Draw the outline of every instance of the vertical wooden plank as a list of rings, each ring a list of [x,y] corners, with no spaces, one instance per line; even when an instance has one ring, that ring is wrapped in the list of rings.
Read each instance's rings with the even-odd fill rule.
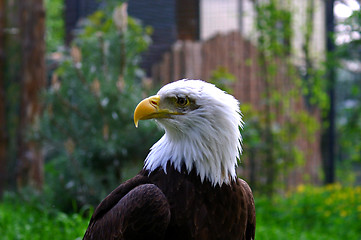
[[[154,64],[152,66],[152,71],[151,69],[152,75],[152,79],[153,83],[158,84],[160,84],[161,83],[159,73],[159,63]]]
[[[260,57],[260,53],[256,48],[256,50],[253,55],[254,55],[251,61],[252,61],[252,70],[254,73],[252,76],[251,82],[252,86],[251,101],[255,104],[253,104],[257,110],[261,110],[261,104],[262,94],[264,91],[263,84],[264,80],[264,76],[261,76],[261,68],[259,62]]]
[[[242,80],[243,78],[242,85],[242,93],[244,101],[244,102],[248,103],[252,103],[250,98],[249,97],[250,93],[247,93],[249,84],[254,82],[254,77],[252,74],[252,70],[254,66],[254,63],[252,58],[250,46],[249,41],[247,41],[242,38],[241,40],[242,56],[241,54],[242,60]]]
[[[164,81],[168,82],[172,82],[173,80],[171,74],[171,57],[169,52],[166,52],[163,57],[163,64],[164,64],[163,68],[164,74],[163,73]]]
[[[211,74],[210,72],[215,68],[217,61],[218,54],[217,43],[217,37],[219,36],[213,37],[215,38],[210,39],[210,46],[208,54],[209,52],[210,63],[208,71],[209,78]]]
[[[192,53],[193,71],[193,79],[201,79],[201,74],[203,62],[201,50],[201,43],[199,42],[193,42],[192,47]]]
[[[209,42],[207,40],[206,42],[202,42],[201,50],[202,58],[202,63],[201,78],[204,80],[208,80],[209,78],[208,74],[208,70],[207,70],[210,63],[210,59],[208,55]]]
[[[184,78],[192,79],[193,74],[193,70],[194,66],[192,55],[193,55],[192,50],[192,42],[190,41],[184,41],[184,62]]]
[[[239,34],[233,34],[232,38],[233,44],[232,58],[233,68],[234,75],[236,76],[235,91],[235,95],[241,102],[245,102],[242,96],[242,81],[244,81],[243,71],[244,67],[244,62],[242,44],[241,40],[238,35]]]
[[[245,67],[245,59],[243,55],[245,50],[244,50],[242,38],[239,37],[241,36],[235,36],[236,38],[235,37],[236,44],[235,42],[236,51],[234,52],[238,53],[235,55],[236,69],[236,75],[237,73],[239,83],[237,88],[238,88],[239,93],[241,102],[244,102],[244,98],[240,96],[243,94],[242,90],[242,82],[244,81],[245,75],[244,77]]]
[[[168,70],[169,72],[169,60],[167,56],[170,54],[165,53],[167,54],[164,54],[160,63],[159,69],[160,73],[160,76],[161,82],[165,84],[170,82],[169,77]]]
[[[187,55],[185,45],[183,40],[181,43],[179,59],[179,66],[180,72],[179,70],[180,75],[180,79],[184,79],[185,77],[186,72],[186,68],[185,64],[187,59],[186,58]]]
[[[172,51],[171,58],[172,73],[171,75],[172,81],[178,80],[181,79],[180,60],[181,55],[180,57],[181,46],[182,42],[180,41],[178,41],[172,46],[171,53]]]

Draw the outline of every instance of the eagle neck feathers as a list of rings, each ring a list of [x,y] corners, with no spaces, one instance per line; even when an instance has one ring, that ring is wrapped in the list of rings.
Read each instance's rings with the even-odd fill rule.
[[[195,111],[191,113],[186,117],[192,121],[182,121],[181,116],[176,119],[157,119],[157,122],[165,129],[165,133],[161,139],[153,145],[145,161],[145,169],[151,172],[161,166],[166,173],[166,167],[169,162],[176,170],[180,172],[183,165],[187,168],[188,174],[194,167],[201,181],[208,180],[214,185],[228,184],[237,177],[235,169],[242,150],[241,146],[242,138],[240,133],[240,129],[243,125],[238,101],[233,96],[229,95],[218,89],[221,92],[213,91],[213,95],[219,95],[215,102],[214,97],[207,102],[207,96],[202,96],[202,101],[196,102],[200,107]]]

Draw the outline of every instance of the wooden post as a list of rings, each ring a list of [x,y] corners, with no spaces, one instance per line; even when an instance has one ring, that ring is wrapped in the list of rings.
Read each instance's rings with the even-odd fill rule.
[[[44,38],[45,30],[45,12],[43,0],[19,0],[19,6],[20,10],[22,62],[21,87],[20,114],[20,122],[18,136],[18,152],[17,179],[18,187],[22,187],[26,185],[30,185],[35,187],[40,190],[43,184],[43,158],[41,150],[37,143],[27,138],[27,131],[35,126],[39,115],[41,111],[41,105],[39,99],[39,94],[45,85],[46,78],[45,71],[45,42]]]

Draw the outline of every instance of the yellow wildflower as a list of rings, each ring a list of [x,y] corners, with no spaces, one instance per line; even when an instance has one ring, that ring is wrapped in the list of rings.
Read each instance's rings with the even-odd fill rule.
[[[342,189],[342,185],[339,183],[335,183],[334,185],[334,189],[337,190],[341,190]]]
[[[298,184],[297,191],[299,193],[303,193],[305,190],[305,185],[301,184],[299,186]]]
[[[349,213],[345,210],[342,210],[340,213],[341,218],[342,217],[346,217],[348,214]]]
[[[342,189],[342,187],[340,183],[333,183],[335,184],[330,184],[326,185],[325,189],[328,191],[337,191]]]
[[[326,199],[325,202],[326,205],[331,205],[334,201],[332,200],[334,199],[330,197]]]

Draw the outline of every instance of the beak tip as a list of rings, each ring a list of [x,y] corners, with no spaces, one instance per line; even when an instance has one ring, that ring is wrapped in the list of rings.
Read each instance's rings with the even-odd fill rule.
[[[158,104],[160,100],[160,97],[156,95],[157,96],[152,96],[141,101],[137,106],[134,112],[134,123],[136,128],[138,128],[138,124],[139,120],[143,120],[153,118],[154,116],[152,115],[158,111]]]
[[[139,120],[135,118],[134,119],[134,124],[136,128],[138,128],[138,124]]]

